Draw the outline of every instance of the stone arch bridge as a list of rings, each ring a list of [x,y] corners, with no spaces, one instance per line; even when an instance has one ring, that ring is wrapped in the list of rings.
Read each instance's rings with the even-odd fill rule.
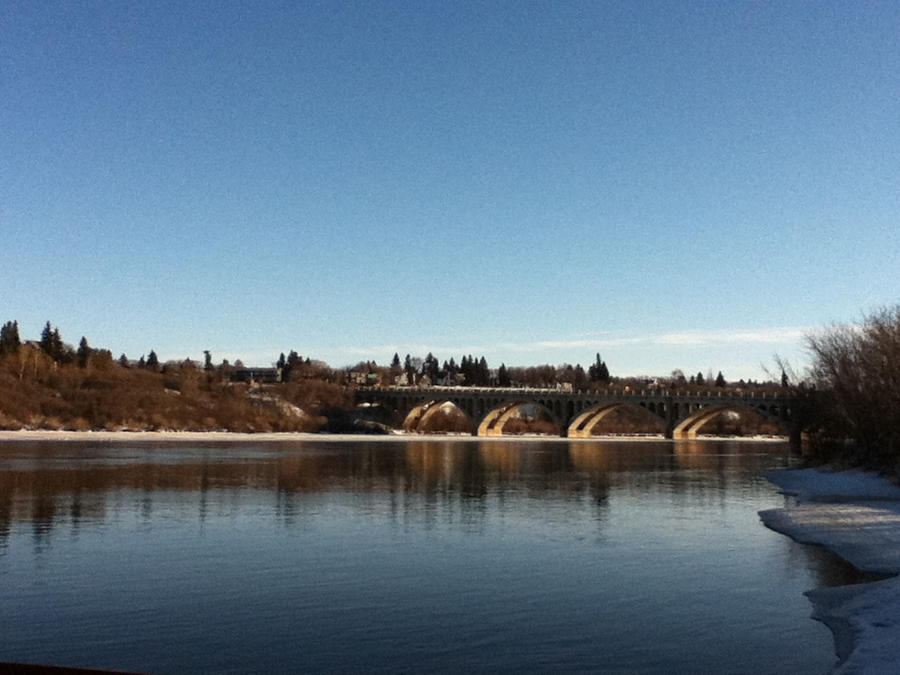
[[[654,389],[640,391],[608,389],[604,391],[576,392],[554,389],[454,387],[361,387],[356,390],[357,403],[381,406],[390,413],[394,424],[398,426],[412,415],[417,416],[419,425],[448,401],[468,415],[473,436],[500,436],[506,421],[515,416],[523,405],[541,406],[561,429],[561,435],[573,438],[589,438],[594,427],[613,411],[625,406],[641,408],[654,415],[664,423],[665,437],[679,439],[695,438],[707,422],[726,411],[752,410],[763,417],[781,423],[792,442],[799,443],[801,433],[808,424],[810,413],[808,400],[795,396],[756,392],[737,392],[729,390],[711,390],[701,393],[692,393]]]

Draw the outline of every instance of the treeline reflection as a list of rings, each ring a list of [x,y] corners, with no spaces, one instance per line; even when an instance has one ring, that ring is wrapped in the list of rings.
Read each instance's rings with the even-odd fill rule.
[[[772,453],[788,454],[787,446],[718,442],[553,442],[409,440],[400,442],[286,443],[259,445],[218,444],[182,446],[170,444],[7,443],[0,447],[0,543],[17,523],[30,523],[36,536],[46,535],[60,521],[75,527],[106,521],[109,509],[137,501],[141,513],[149,518],[156,500],[171,502],[173,493],[184,518],[194,509],[204,518],[212,495],[256,491],[273,492],[277,513],[291,512],[290,495],[343,492],[358,494],[389,493],[393,496],[453,497],[466,509],[493,495],[539,499],[588,500],[601,505],[613,489],[673,492],[713,499],[729,482],[772,464]],[[197,500],[184,493],[197,493]],[[239,508],[241,500],[231,500]]]

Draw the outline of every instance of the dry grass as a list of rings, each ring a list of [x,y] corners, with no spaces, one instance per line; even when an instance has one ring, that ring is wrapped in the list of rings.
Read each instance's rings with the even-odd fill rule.
[[[188,364],[169,365],[161,372],[121,366],[103,354],[91,358],[84,369],[74,364],[56,364],[38,349],[25,345],[17,353],[0,357],[0,429],[141,430],[316,431],[321,423],[314,413],[325,407],[343,407],[353,396],[334,383],[311,380],[251,390],[245,385],[225,382],[215,373],[207,373]],[[303,412],[298,412],[286,403],[302,408]]]

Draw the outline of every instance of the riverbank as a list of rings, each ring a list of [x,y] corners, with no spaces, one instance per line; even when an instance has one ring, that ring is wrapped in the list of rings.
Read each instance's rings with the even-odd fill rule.
[[[873,473],[861,471],[830,471],[826,469],[790,469],[766,473],[766,477],[793,499],[785,508],[761,511],[759,515],[766,526],[801,543],[819,545],[843,558],[860,570],[885,579],[871,583],[813,590],[807,593],[814,606],[813,618],[820,620],[833,631],[839,661],[833,672],[841,674],[858,673],[896,673],[900,657],[900,515],[900,487]]]
[[[427,441],[508,441],[512,440],[521,441],[535,440],[544,442],[556,440],[568,442],[633,442],[666,441],[662,435],[653,436],[641,435],[597,436],[590,438],[575,438],[541,435],[513,435],[486,437],[477,437],[467,434],[409,434],[401,432],[389,434],[366,434],[287,432],[255,432],[251,433],[222,431],[82,431],[60,430],[23,430],[0,430],[0,441],[96,441],[107,442],[134,441],[161,442],[165,441],[182,442],[223,442],[227,441],[240,442],[252,441],[256,442],[301,441],[340,441],[355,440],[376,441],[394,441],[404,439]],[[703,437],[686,441],[675,442],[738,441],[765,442],[781,443],[786,441],[785,437],[762,436],[736,437]]]

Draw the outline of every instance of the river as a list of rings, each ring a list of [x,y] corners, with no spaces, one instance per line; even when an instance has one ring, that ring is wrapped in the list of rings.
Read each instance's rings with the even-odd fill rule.
[[[159,673],[308,671],[331,672],[587,671],[617,673],[824,673],[835,663],[831,633],[813,619],[804,590],[854,581],[854,572],[835,557],[767,530],[756,513],[785,503],[759,472],[793,462],[783,443],[436,439],[312,440],[296,442],[0,442],[0,661],[33,662]]]

